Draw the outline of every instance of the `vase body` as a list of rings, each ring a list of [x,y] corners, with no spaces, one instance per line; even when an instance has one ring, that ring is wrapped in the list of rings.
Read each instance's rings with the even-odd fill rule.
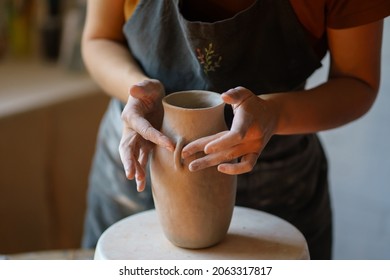
[[[227,129],[224,119],[224,104],[219,94],[206,91],[186,91],[170,94],[163,99],[164,115],[161,131],[176,142],[175,152],[171,152],[163,148],[156,146],[153,152],[150,165],[153,196],[156,209],[160,223],[167,238],[176,246],[195,249],[209,247],[218,243],[224,238],[229,227],[235,203],[236,189],[236,176],[229,175],[218,172],[216,166],[194,172],[189,171],[188,165],[191,161],[204,155],[203,153],[199,153],[184,161],[180,157],[183,146],[196,139],[214,134]]]

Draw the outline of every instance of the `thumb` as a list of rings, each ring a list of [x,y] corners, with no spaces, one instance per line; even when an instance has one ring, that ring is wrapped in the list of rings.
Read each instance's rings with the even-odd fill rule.
[[[243,87],[238,87],[231,89],[223,93],[221,96],[224,102],[231,105],[236,105],[232,107],[235,108],[239,106],[240,104],[253,95],[251,91]]]
[[[251,91],[243,87],[238,87],[231,89],[221,95],[224,102],[231,105],[233,109],[234,113],[233,121],[230,130],[236,132],[240,134],[242,138],[244,137],[252,124],[253,116],[244,109],[240,109],[240,107],[243,103],[254,95]]]
[[[157,80],[145,80],[141,82],[134,85],[130,87],[129,92],[130,95],[135,98],[141,99],[146,97],[147,96],[151,97],[153,96],[157,98],[160,97],[160,98],[164,96],[165,95],[165,91],[163,85]]]
[[[139,99],[141,99],[146,96],[144,95],[148,92],[145,89],[144,85],[140,84],[142,83],[134,85],[129,88],[129,95],[131,95],[133,97]]]

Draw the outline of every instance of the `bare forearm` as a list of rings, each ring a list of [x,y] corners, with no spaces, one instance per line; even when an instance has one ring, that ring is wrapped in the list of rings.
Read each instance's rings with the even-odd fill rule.
[[[345,77],[332,79],[325,83],[315,88],[306,91],[286,93],[279,93],[261,96],[261,98],[266,99],[270,106],[271,110],[275,110],[278,120],[275,134],[299,134],[316,132],[330,129],[338,127],[354,120],[365,114],[371,107],[375,99],[377,91],[364,82],[357,79]]]
[[[84,61],[89,72],[93,78],[106,93],[121,100],[121,101],[126,102],[128,97],[128,89],[133,85],[147,78],[143,72],[140,69],[125,46],[120,43],[111,40],[101,39],[91,39],[83,41],[82,49]]]

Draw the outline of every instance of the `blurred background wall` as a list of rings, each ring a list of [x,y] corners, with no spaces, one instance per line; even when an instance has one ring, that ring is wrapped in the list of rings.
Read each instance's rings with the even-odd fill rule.
[[[83,223],[85,204],[85,191],[99,123],[107,104],[108,99],[88,76],[83,67],[80,54],[80,38],[84,21],[85,1],[37,0],[0,0],[0,254],[9,254],[22,252],[74,248],[79,248]]]
[[[23,59],[40,58],[47,61],[55,62],[58,60],[63,63],[76,63],[72,67],[76,68],[82,66],[81,62],[77,54],[79,54],[79,39],[82,31],[82,27],[84,20],[85,0],[10,0],[0,0],[0,59],[8,58],[19,59]]]

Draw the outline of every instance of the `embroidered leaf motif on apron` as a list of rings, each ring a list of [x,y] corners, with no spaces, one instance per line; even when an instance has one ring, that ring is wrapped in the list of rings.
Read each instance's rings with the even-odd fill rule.
[[[204,48],[204,54],[200,48],[197,48],[196,51],[198,55],[197,57],[201,65],[203,65],[203,69],[205,74],[206,74],[207,76],[208,72],[213,71],[213,72],[218,68],[220,67],[220,63],[222,59],[221,55],[216,54],[213,48],[213,44],[209,42],[209,46],[206,48]]]

